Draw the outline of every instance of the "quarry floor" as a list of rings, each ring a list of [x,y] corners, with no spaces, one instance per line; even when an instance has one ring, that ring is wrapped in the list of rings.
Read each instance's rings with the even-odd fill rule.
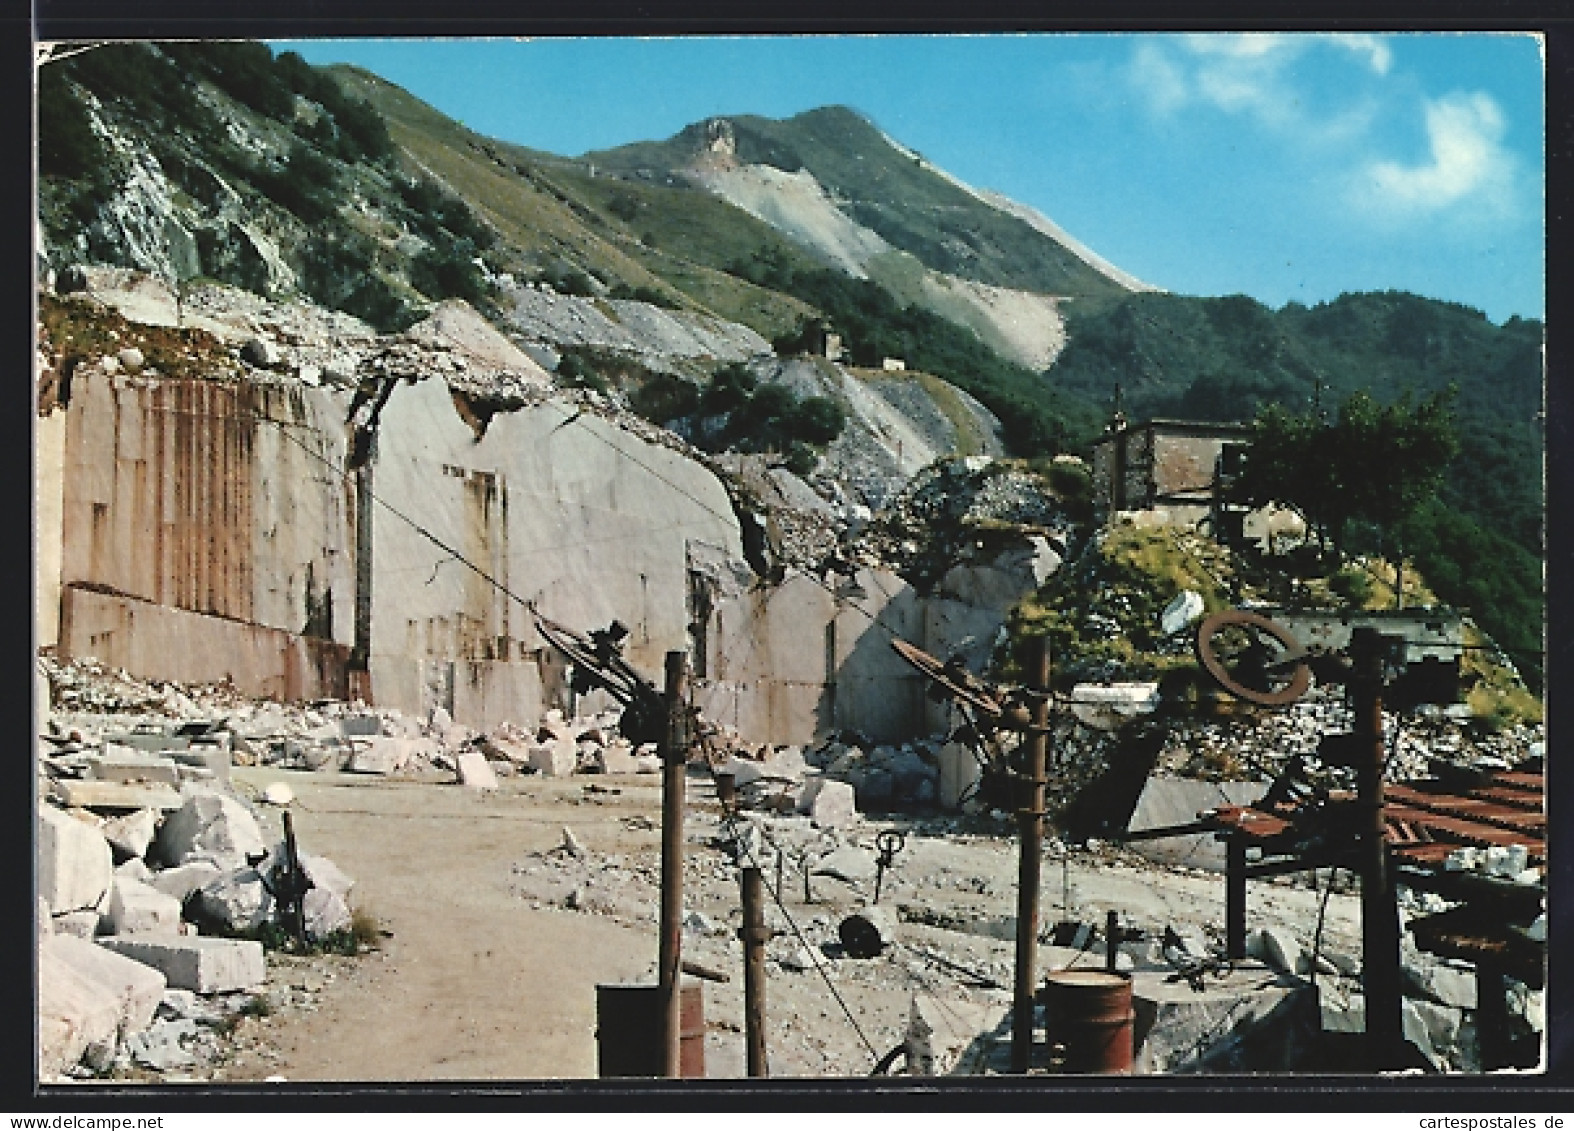
[[[304,851],[328,857],[358,881],[352,903],[374,915],[386,933],[377,949],[357,957],[270,955],[267,1015],[242,1018],[228,1060],[203,1075],[215,1081],[390,1082],[596,1078],[596,986],[603,983],[653,982],[658,941],[653,883],[659,858],[660,779],[654,775],[504,779],[496,792],[478,793],[440,777],[412,780],[236,767],[238,790],[285,780],[295,794],[293,823]],[[869,899],[870,887],[816,875],[811,905],[789,868],[784,911],[803,929],[857,1028],[816,971],[768,964],[767,1035],[771,1076],[862,1076],[903,1037],[916,993],[938,1021],[937,1044],[974,1045],[989,1031],[1008,1044],[1012,953],[1011,932],[976,927],[1015,914],[1017,858],[1010,825],[997,835],[914,835],[884,882],[882,906],[904,909],[896,946],[875,960],[839,957],[834,928],[843,916]],[[708,780],[692,774],[688,782],[686,910],[700,909],[708,924],[685,932],[683,956],[730,975],[728,983],[704,982],[707,1077],[744,1077],[742,953],[736,938],[738,888],[733,861],[705,840],[721,814]],[[1109,908],[1136,925],[1217,933],[1224,920],[1224,877],[1148,864],[1125,854],[1078,852],[1044,865],[1042,922],[1055,922],[1069,893],[1072,917],[1100,924]],[[559,850],[567,827],[591,860],[612,856],[639,872],[644,887],[598,913],[568,910],[521,888],[521,871],[540,870]],[[1308,889],[1261,883],[1250,889],[1249,921],[1315,921],[1321,896]],[[1324,939],[1335,949],[1357,948],[1357,900],[1340,893],[1328,902]],[[1081,955],[1044,947],[1039,970],[1069,961],[1097,967],[1101,950]],[[894,820],[865,820],[851,839],[860,843]],[[910,921],[915,906],[942,926]],[[982,974],[998,987],[957,971],[956,965]]]

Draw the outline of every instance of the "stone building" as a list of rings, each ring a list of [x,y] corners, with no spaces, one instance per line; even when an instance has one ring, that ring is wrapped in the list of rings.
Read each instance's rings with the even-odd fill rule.
[[[1095,505],[1104,515],[1126,510],[1166,510],[1175,521],[1197,523],[1212,513],[1221,466],[1227,475],[1230,463],[1239,458],[1251,433],[1244,424],[1155,419],[1129,425],[1118,413],[1093,449],[1092,471]]]

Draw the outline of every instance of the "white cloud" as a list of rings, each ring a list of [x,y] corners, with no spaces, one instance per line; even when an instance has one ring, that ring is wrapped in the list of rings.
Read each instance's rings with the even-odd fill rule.
[[[1365,62],[1368,70],[1382,77],[1392,65],[1392,52],[1382,37],[1364,34],[1246,33],[1182,35],[1169,40],[1140,42],[1133,53],[1131,71],[1133,81],[1155,111],[1166,114],[1189,101],[1209,105],[1227,113],[1251,116],[1267,127],[1296,133],[1309,141],[1328,129],[1341,136],[1347,135],[1350,123],[1349,111],[1324,111],[1325,121],[1308,111],[1305,82],[1293,65],[1313,49],[1333,47]]]
[[[1158,113],[1167,115],[1179,109],[1189,101],[1191,96],[1186,79],[1180,68],[1158,44],[1151,42],[1141,42],[1134,53],[1129,73],[1132,83],[1146,97],[1151,108]]]
[[[1364,56],[1372,70],[1379,75],[1386,75],[1392,64],[1392,51],[1385,41],[1376,36],[1364,34],[1342,34],[1327,36],[1328,41],[1355,54]]]
[[[1399,217],[1433,214],[1466,203],[1498,214],[1510,207],[1514,174],[1514,158],[1502,145],[1505,123],[1501,109],[1487,94],[1458,92],[1424,104],[1424,112],[1429,149],[1428,160],[1410,166],[1391,160],[1373,160],[1361,172],[1352,191],[1357,203],[1376,213]]]

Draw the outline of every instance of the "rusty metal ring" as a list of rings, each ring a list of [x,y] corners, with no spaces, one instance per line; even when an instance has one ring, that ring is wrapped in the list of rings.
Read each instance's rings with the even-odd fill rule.
[[[1257,629],[1271,637],[1293,654],[1303,653],[1302,646],[1287,629],[1266,617],[1246,610],[1233,609],[1220,612],[1207,617],[1199,626],[1196,643],[1196,654],[1206,671],[1227,693],[1253,703],[1266,706],[1285,706],[1303,697],[1310,685],[1311,671],[1302,654],[1298,659],[1287,683],[1276,691],[1265,691],[1251,688],[1237,682],[1214,650],[1213,638],[1221,630],[1235,625]]]

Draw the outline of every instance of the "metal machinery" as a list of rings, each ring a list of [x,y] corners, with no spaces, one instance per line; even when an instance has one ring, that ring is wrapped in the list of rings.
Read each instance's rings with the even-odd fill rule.
[[[1382,717],[1383,693],[1404,675],[1403,641],[1368,628],[1356,628],[1345,654],[1304,649],[1285,628],[1256,613],[1233,609],[1206,618],[1197,629],[1197,659],[1224,691],[1247,702],[1270,707],[1286,706],[1307,693],[1313,673],[1323,682],[1345,684],[1355,715],[1351,733],[1323,735],[1315,757],[1294,756],[1260,801],[1250,806],[1221,808],[1200,815],[1197,824],[1143,835],[1212,831],[1227,844],[1227,955],[1244,956],[1247,880],[1323,868],[1344,868],[1361,877],[1364,983],[1367,1023],[1367,1066],[1393,1070],[1407,1065],[1403,1031],[1397,886],[1436,893],[1456,906],[1407,924],[1419,948],[1441,956],[1468,960],[1477,966],[1477,1026],[1482,1066],[1488,1070],[1526,1061],[1509,1042],[1504,978],[1511,977],[1539,989],[1545,976],[1545,945],[1527,932],[1545,899],[1545,821],[1541,767],[1496,772],[1434,763],[1431,778],[1399,785],[1384,780],[1392,748],[1385,741]],[[1537,884],[1448,868],[1449,856],[1461,847],[1506,849],[1521,845],[1527,865],[1542,870]]]

